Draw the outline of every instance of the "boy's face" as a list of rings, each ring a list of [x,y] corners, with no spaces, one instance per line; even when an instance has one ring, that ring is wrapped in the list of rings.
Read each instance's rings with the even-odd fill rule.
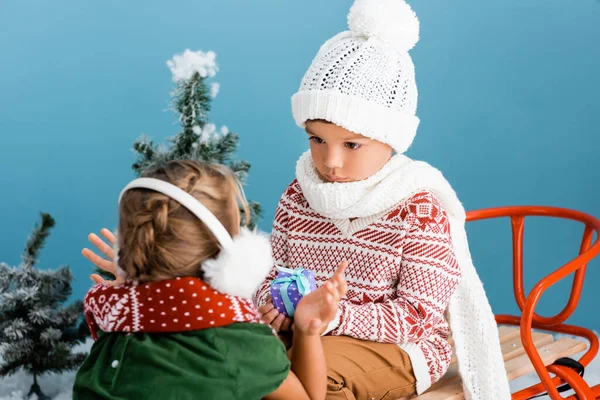
[[[311,154],[317,169],[323,179],[330,182],[350,182],[363,180],[368,178],[380,170],[392,156],[393,150],[389,145],[357,134],[334,124],[324,121],[315,120],[306,122],[306,131],[309,136]]]

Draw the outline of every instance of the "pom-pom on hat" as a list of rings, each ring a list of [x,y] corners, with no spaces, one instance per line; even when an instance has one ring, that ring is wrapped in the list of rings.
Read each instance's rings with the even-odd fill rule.
[[[408,52],[419,41],[419,22],[413,10],[404,0],[355,0],[348,15],[349,30],[335,36],[323,44],[303,78],[299,90],[292,98],[292,112],[298,126],[304,127],[307,120],[318,119],[326,120],[354,132],[390,145],[396,152],[403,153],[410,147],[420,122],[416,115],[417,101],[417,90],[412,60]]]

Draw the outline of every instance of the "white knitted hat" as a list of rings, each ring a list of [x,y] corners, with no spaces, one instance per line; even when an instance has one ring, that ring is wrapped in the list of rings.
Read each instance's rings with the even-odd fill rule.
[[[323,119],[357,133],[388,144],[398,153],[406,152],[413,140],[420,122],[416,114],[417,100],[417,91],[412,60],[408,52],[419,41],[419,22],[413,10],[404,0],[356,0],[350,10],[348,17],[349,30],[335,36],[323,44],[302,80],[299,90],[292,98],[292,112],[298,126],[304,127],[306,120]]]

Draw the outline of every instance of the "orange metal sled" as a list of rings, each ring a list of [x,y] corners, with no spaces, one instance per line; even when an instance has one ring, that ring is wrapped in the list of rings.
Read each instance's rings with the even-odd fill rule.
[[[513,394],[512,399],[517,400],[526,399],[539,393],[547,391],[551,399],[563,399],[555,388],[567,382],[577,393],[567,398],[581,400],[600,399],[600,384],[591,387],[571,368],[549,364],[540,354],[533,338],[534,333],[531,329],[538,329],[543,331],[573,335],[587,339],[591,345],[578,361],[586,367],[597,354],[599,348],[598,337],[589,329],[564,323],[571,315],[576,308],[580,298],[588,262],[600,253],[600,220],[581,212],[563,208],[536,206],[515,206],[475,210],[467,213],[467,222],[503,217],[509,217],[512,223],[513,245],[513,282],[515,298],[522,314],[521,316],[501,315],[495,316],[498,324],[519,326],[522,345],[541,382]],[[525,218],[531,216],[560,218],[577,221],[584,224],[584,228],[579,255],[575,258],[538,282],[529,294],[525,294],[523,284],[523,235]],[[551,317],[541,316],[534,311],[541,297],[548,288],[571,274],[575,274],[569,299],[563,310]],[[596,238],[592,244],[595,232]]]

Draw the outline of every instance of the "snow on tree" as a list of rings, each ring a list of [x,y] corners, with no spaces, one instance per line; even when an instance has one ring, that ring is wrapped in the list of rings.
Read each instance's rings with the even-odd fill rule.
[[[144,170],[173,159],[189,159],[212,163],[228,165],[243,183],[251,166],[247,161],[239,161],[234,159],[239,139],[238,134],[231,132],[225,125],[218,129],[216,125],[209,122],[209,115],[212,99],[218,94],[220,87],[217,82],[206,82],[215,76],[218,70],[215,53],[211,51],[207,52],[187,50],[183,53],[166,62],[171,71],[173,80],[176,84],[175,90],[171,93],[172,99],[172,108],[179,116],[178,120],[182,130],[174,136],[170,138],[167,146],[159,146],[144,135],[134,143],[134,149],[137,153],[138,158],[133,167],[137,174],[142,174]],[[251,212],[249,223],[251,227],[255,226],[261,211],[260,205],[252,200],[249,204]]]

